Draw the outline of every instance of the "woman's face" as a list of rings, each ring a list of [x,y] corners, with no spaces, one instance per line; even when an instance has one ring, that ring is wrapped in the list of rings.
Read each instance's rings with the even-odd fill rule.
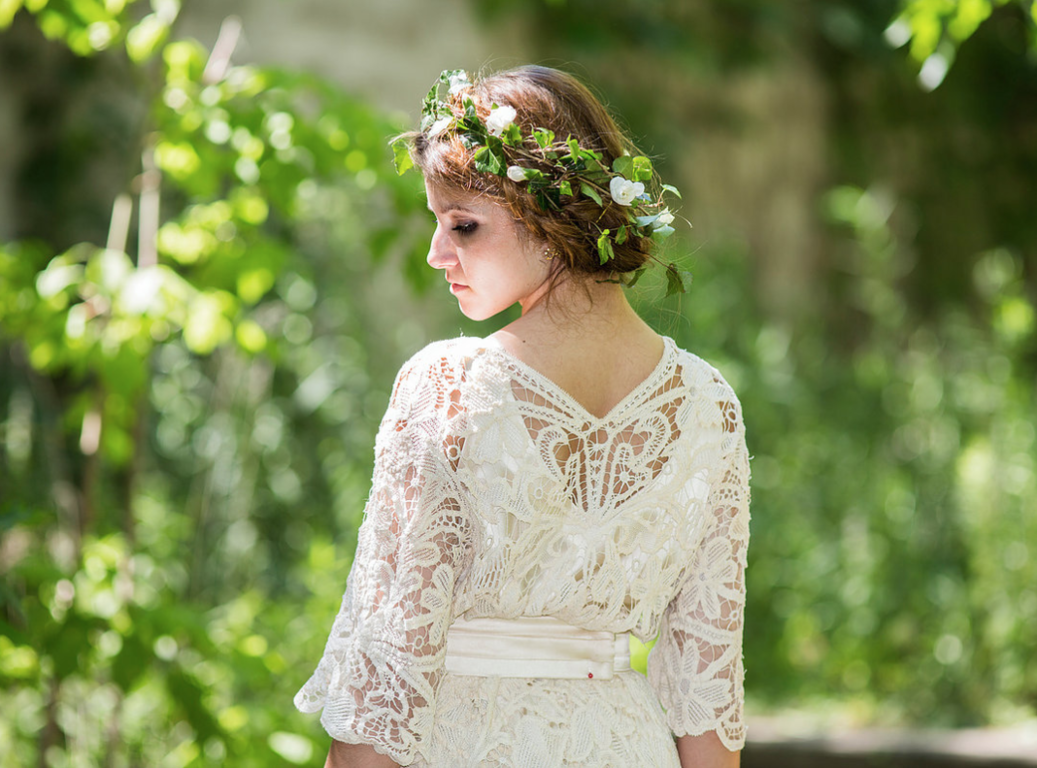
[[[553,262],[544,258],[544,245],[527,236],[504,208],[488,199],[426,183],[428,206],[436,218],[437,226],[430,245],[427,261],[434,268],[443,270],[451,292],[457,298],[462,313],[474,320],[487,319],[518,302],[525,313],[546,291]]]

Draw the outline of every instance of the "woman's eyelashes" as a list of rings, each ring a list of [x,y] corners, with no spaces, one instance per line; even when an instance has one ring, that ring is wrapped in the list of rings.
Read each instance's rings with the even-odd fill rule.
[[[478,226],[477,222],[463,222],[455,225],[452,229],[464,237],[474,233]]]

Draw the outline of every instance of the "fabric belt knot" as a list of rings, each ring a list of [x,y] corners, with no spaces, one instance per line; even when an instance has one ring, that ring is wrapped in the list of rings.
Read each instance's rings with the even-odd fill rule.
[[[540,616],[512,619],[484,618],[455,620],[447,632],[445,668],[452,674],[489,677],[575,679],[611,679],[614,673],[630,670],[629,634],[585,629],[566,623],[552,617]]]

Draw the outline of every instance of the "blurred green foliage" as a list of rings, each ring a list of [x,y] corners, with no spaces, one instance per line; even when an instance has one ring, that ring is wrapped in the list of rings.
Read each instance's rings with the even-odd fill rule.
[[[180,9],[180,0],[150,0],[151,12],[141,17],[134,16],[132,7],[140,0],[0,0],[0,30],[9,26],[18,12],[23,9],[34,15],[40,30],[48,39],[58,41],[80,56],[89,56],[123,43],[131,60],[139,63],[149,58],[165,41]]]
[[[196,43],[175,39],[176,2],[0,0],[0,29],[12,23],[75,53],[59,72],[117,80],[131,106],[106,113],[100,126],[123,139],[112,152],[133,177],[83,185],[72,162],[46,184],[24,184],[54,221],[28,216],[18,240],[0,246],[0,752],[11,764],[90,765],[322,765],[326,738],[314,720],[295,715],[289,700],[317,660],[338,603],[368,482],[374,433],[396,366],[424,340],[457,332],[418,293],[433,278],[423,261],[429,226],[416,178],[395,176],[385,140],[403,127],[314,77],[252,67],[226,67]],[[764,67],[788,50],[774,40],[802,41],[824,65],[832,102],[832,187],[818,199],[817,217],[829,244],[814,304],[795,317],[773,317],[757,308],[751,255],[736,237],[695,246],[693,291],[677,305],[653,302],[663,287],[649,278],[635,297],[653,324],[722,369],[742,397],[753,458],[754,511],[746,647],[749,692],[756,706],[849,703],[863,719],[963,725],[1032,717],[1037,703],[1037,663],[1030,652],[1037,629],[1037,364],[1034,97],[1032,3],[814,2],[807,14],[765,1],[707,4],[595,2],[480,3],[489,15],[527,13],[545,50],[577,54],[641,134],[663,136],[665,154],[679,156],[682,128],[647,84],[662,70],[716,79],[737,68]],[[938,52],[947,64],[931,95],[915,87],[916,70]],[[57,137],[68,157],[95,150],[76,125]],[[885,141],[917,147],[906,171]],[[81,216],[119,197],[110,220]],[[161,195],[162,220],[148,220],[148,196]],[[888,48],[909,41],[915,62]],[[125,243],[142,228],[144,248]]]
[[[129,219],[113,211],[114,242],[76,244],[60,252],[43,237],[0,245],[0,417],[4,447],[0,475],[0,534],[3,538],[0,638],[0,749],[6,765],[33,765],[42,751],[48,764],[249,765],[321,763],[312,724],[287,715],[300,671],[317,659],[348,568],[330,542],[341,530],[354,531],[366,492],[373,436],[399,358],[398,329],[378,324],[370,285],[381,263],[423,285],[426,219],[417,179],[397,179],[384,140],[401,127],[313,76],[237,66],[213,76],[210,54],[193,41],[172,41],[157,49],[157,77],[142,79],[127,97],[147,102],[147,114],[126,151],[144,156],[145,170],[124,188],[139,195],[137,227],[145,227],[146,188],[160,195],[165,216],[150,238],[158,252],[125,248]],[[124,31],[128,59],[144,61],[123,4],[50,4],[39,28],[81,54],[82,17]]]

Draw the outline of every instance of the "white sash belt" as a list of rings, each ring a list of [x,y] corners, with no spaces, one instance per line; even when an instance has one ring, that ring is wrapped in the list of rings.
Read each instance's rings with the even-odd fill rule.
[[[447,635],[446,670],[454,674],[480,676],[555,678],[611,679],[614,673],[630,669],[629,634],[589,630],[571,625],[551,617],[542,616],[513,619],[481,618],[470,620],[458,619],[450,627]]]

